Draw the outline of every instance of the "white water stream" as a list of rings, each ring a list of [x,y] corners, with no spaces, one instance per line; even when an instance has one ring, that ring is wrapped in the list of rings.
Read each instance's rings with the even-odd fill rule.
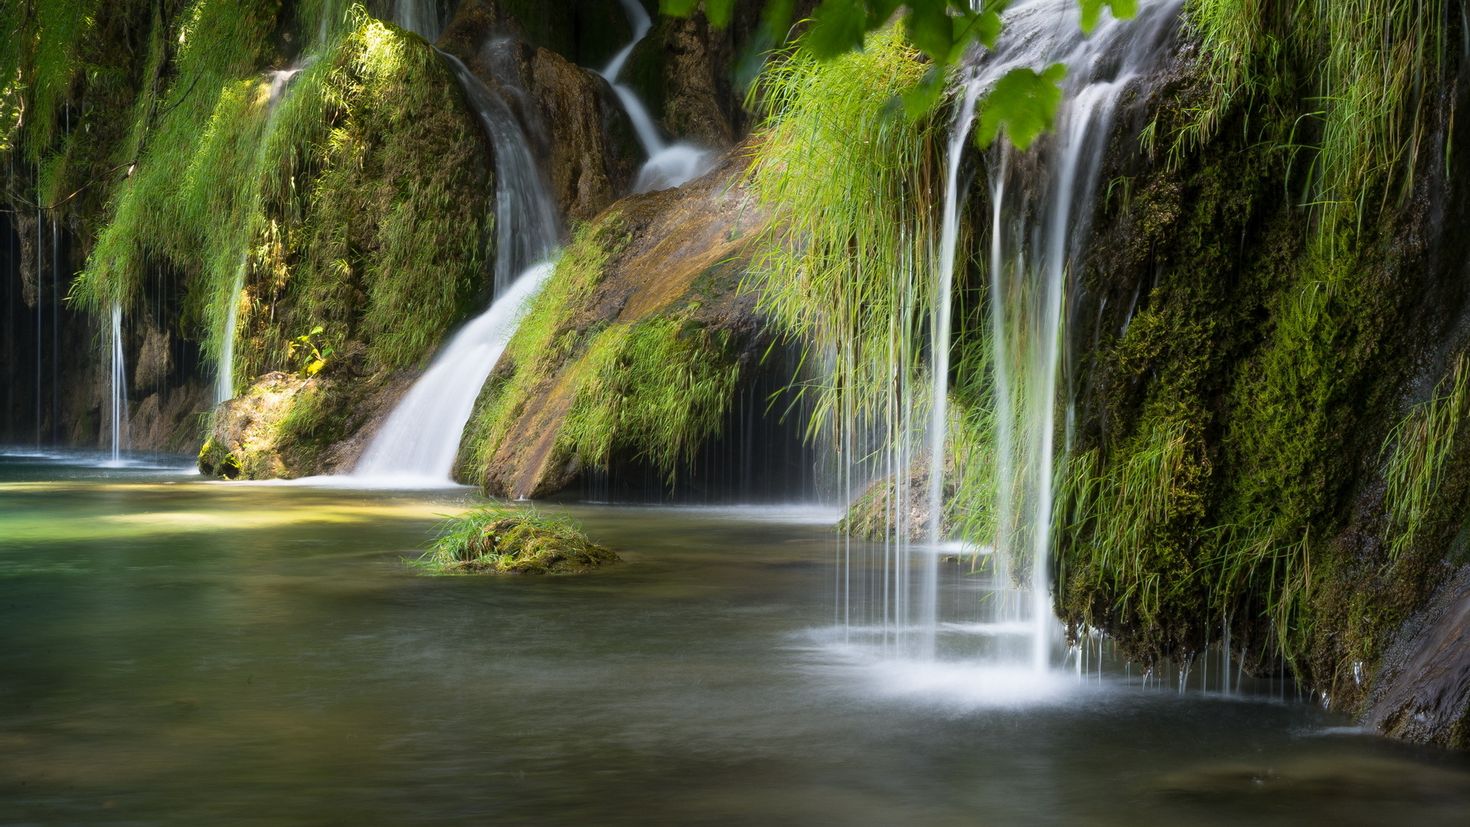
[[[444,485],[449,483],[463,433],[481,389],[533,301],[554,272],[553,259],[560,231],[556,209],[519,123],[503,101],[454,56],[441,52],[474,106],[495,150],[497,251],[495,276],[496,297],[489,308],[452,337],[379,429],[351,475],[356,479],[407,485]]]
[[[1077,289],[1068,276],[1089,233],[1099,174],[1118,103],[1130,86],[1144,81],[1170,54],[1169,41],[1178,20],[1181,0],[1141,0],[1136,18],[1124,22],[1105,17],[1089,37],[1082,34],[1075,0],[1021,0],[1007,11],[999,45],[964,67],[946,161],[943,204],[928,318],[930,351],[927,393],[910,393],[907,382],[889,404],[887,449],[880,468],[895,481],[886,521],[895,540],[883,547],[882,580],[874,580],[848,550],[838,585],[843,641],[872,639],[914,675],[947,661],[975,662],[992,671],[998,698],[1022,686],[1049,687],[1059,641],[1050,590],[1054,464],[1059,460],[1056,442],[1067,299]],[[1054,130],[1022,154],[1001,141],[984,159],[991,198],[989,267],[994,415],[996,533],[992,544],[979,550],[948,541],[942,519],[946,474],[951,452],[948,403],[953,280],[960,276],[961,213],[967,190],[962,168],[977,106],[997,81],[1018,67],[1040,71],[1059,61],[1068,68]],[[926,459],[928,516],[922,542],[911,542],[908,471],[919,458]],[[942,557],[959,551],[977,554],[988,577],[941,584]],[[900,312],[909,319],[914,296],[905,295]],[[906,354],[895,350],[894,366],[909,364]],[[1021,583],[1014,573],[1030,572]]]
[[[677,187],[703,174],[713,167],[714,158],[711,152],[687,142],[666,143],[642,102],[631,88],[618,82],[622,69],[634,49],[650,30],[652,24],[648,13],[637,0],[621,0],[633,30],[633,37],[630,43],[617,53],[601,73],[613,88],[628,115],[636,134],[648,157],[635,182],[634,191],[639,193]]]
[[[481,315],[471,321],[445,345],[428,369],[384,422],[356,467],[353,476],[370,479],[389,478],[403,484],[448,484],[457,454],[461,436],[482,387],[534,299],[551,276],[554,268],[550,262],[536,265],[525,273]]]
[[[460,59],[448,53],[439,52],[454,72],[493,145],[496,180],[496,258],[494,278],[497,295],[506,290],[516,278],[529,267],[549,257],[556,248],[560,232],[557,210],[519,122],[498,95],[487,87]]]
[[[122,309],[120,303],[114,302],[111,308],[110,319],[110,440],[111,444],[110,463],[114,465],[121,465],[125,431],[127,424],[127,383],[124,350],[122,336]]]

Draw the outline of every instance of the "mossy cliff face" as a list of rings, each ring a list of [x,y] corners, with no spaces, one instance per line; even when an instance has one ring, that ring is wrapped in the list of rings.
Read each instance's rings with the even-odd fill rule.
[[[1320,222],[1288,195],[1306,186],[1304,163],[1279,149],[1292,141],[1291,124],[1241,106],[1228,111],[1215,137],[1164,162],[1137,135],[1177,135],[1193,121],[1206,88],[1193,62],[1185,59],[1119,127],[1104,176],[1110,183],[1071,303],[1068,386],[1076,409],[1075,443],[1059,472],[1057,601],[1062,616],[1074,626],[1107,630],[1135,659],[1190,658],[1228,627],[1234,656],[1256,672],[1274,672],[1281,664],[1332,707],[1387,721],[1369,702],[1403,630],[1465,559],[1455,548],[1465,504],[1466,445],[1440,426],[1395,424],[1453,419],[1423,406],[1454,407],[1455,360],[1466,344],[1462,241],[1445,236],[1439,205],[1461,201],[1466,179],[1422,172],[1401,206],[1366,216],[1356,229]],[[1457,711],[1414,737],[1451,744],[1466,715],[1462,690]],[[1418,528],[1406,542],[1406,513]]]
[[[208,406],[204,387],[222,355],[232,350],[237,391],[262,372],[302,368],[296,340],[319,327],[314,348],[355,357],[354,373],[372,390],[392,385],[397,372],[419,367],[447,331],[488,297],[494,183],[487,140],[448,69],[425,43],[345,3],[217,2],[83,4],[59,1],[30,5],[5,61],[7,102],[23,113],[4,133],[14,169],[27,170],[17,155],[37,158],[28,177],[13,177],[10,194],[35,193],[47,222],[65,220],[62,247],[79,276],[61,287],[73,308],[104,320],[115,303],[123,309],[127,364],[159,384],[138,382],[129,396],[142,425],[131,448],[178,447],[176,433]],[[21,273],[54,255],[48,248],[28,252]],[[94,407],[92,414],[71,413],[70,422],[101,419]],[[236,335],[224,342],[233,317]]]
[[[753,312],[753,297],[739,290],[754,232],[762,223],[762,213],[751,204],[742,185],[743,162],[736,153],[718,170],[684,188],[625,199],[585,227],[563,255],[549,284],[514,337],[481,396],[462,445],[458,476],[502,497],[539,497],[558,491],[589,470],[643,459],[674,478],[705,442],[716,435],[743,375],[758,359],[761,334]]]

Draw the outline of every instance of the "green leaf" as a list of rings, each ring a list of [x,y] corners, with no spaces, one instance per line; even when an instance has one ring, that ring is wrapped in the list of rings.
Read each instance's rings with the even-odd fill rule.
[[[1115,18],[1121,20],[1131,19],[1137,13],[1137,0],[1080,0],[1081,12],[1081,29],[1086,34],[1090,34],[1099,22],[1102,9],[1105,5],[1110,8]]]
[[[907,38],[914,46],[937,62],[945,63],[949,62],[955,43],[954,37],[955,33],[954,24],[949,14],[948,3],[941,0],[913,0],[905,21]]]
[[[933,110],[942,97],[944,89],[944,73],[935,65],[929,69],[920,81],[902,94],[901,101],[905,115],[912,121],[918,121]]]
[[[1040,135],[1051,128],[1062,94],[1059,84],[1065,76],[1065,65],[1058,63],[1039,73],[1027,68],[1015,69],[1005,75],[988,94],[981,105],[980,123],[976,132],[975,140],[982,149],[990,147],[1003,128],[1012,145],[1024,150]]]
[[[861,45],[866,31],[866,10],[861,0],[824,0],[814,12],[811,28],[802,39],[802,47],[818,58],[827,59],[844,53]]]

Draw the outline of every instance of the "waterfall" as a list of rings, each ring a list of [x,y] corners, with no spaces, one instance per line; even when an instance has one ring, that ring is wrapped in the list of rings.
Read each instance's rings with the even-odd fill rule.
[[[688,143],[678,142],[671,145],[664,141],[646,108],[631,88],[617,82],[624,65],[634,49],[652,27],[651,19],[638,0],[621,0],[633,30],[633,39],[619,51],[601,73],[613,88],[628,115],[637,136],[648,158],[635,180],[634,191],[639,193],[679,186],[707,172],[713,165],[712,153]]]
[[[233,374],[236,328],[237,330],[239,300],[244,287],[244,281],[248,264],[248,254],[242,255],[234,277],[228,299],[224,329],[222,335],[216,375],[215,404],[220,404],[234,397],[234,378]]]
[[[234,357],[239,305],[248,269],[248,252],[243,252],[231,284],[230,293],[225,297],[226,305],[225,321],[221,335],[216,372],[214,403],[218,405],[234,397]],[[274,123],[278,105],[295,76],[315,60],[315,56],[308,56],[286,69],[267,72],[268,92],[266,121],[262,129],[257,151],[264,151]]]
[[[485,312],[470,322],[448,342],[380,428],[353,471],[354,477],[390,479],[396,483],[449,484],[463,431],[484,384],[532,302],[553,273],[552,258],[560,233],[556,211],[522,130],[505,104],[455,56],[440,52],[458,78],[492,142],[495,153],[497,252],[495,276],[497,298]]]
[[[36,363],[35,374],[35,441],[38,449],[42,443],[43,405],[43,364],[42,360],[44,324],[43,305],[43,273],[42,269],[44,213],[38,208],[36,221],[35,274],[34,290],[36,339],[35,350]]]
[[[493,145],[496,180],[496,224],[497,240],[494,278],[497,295],[507,289],[517,276],[533,265],[546,259],[556,247],[560,230],[555,206],[522,129],[507,106],[458,57],[440,52],[455,73]]]
[[[973,80],[964,85],[956,122],[947,149],[944,205],[942,215],[939,265],[936,274],[935,304],[931,311],[931,395],[928,458],[929,462],[928,520],[925,534],[932,545],[937,546],[943,541],[944,484],[948,417],[948,383],[950,368],[952,292],[959,231],[960,167],[972,125],[981,85]],[[933,657],[935,648],[934,631],[937,627],[938,556],[929,552],[922,558],[923,577],[920,625],[925,632],[922,644],[926,655]]]
[[[982,61],[969,84],[988,86],[1014,67],[1064,63],[1068,69],[1054,131],[1031,150],[1028,164],[1010,164],[1014,150],[1000,143],[987,159],[991,186],[990,325],[995,364],[998,531],[994,550],[1007,567],[1029,567],[1025,593],[1008,607],[1010,618],[1028,628],[1031,669],[1049,668],[1054,621],[1050,588],[1054,477],[1063,331],[1071,270],[1089,233],[1099,176],[1117,105],[1125,90],[1170,55],[1167,44],[1179,15],[1180,0],[1144,0],[1133,20],[1105,19],[1089,37],[1077,26],[1076,5],[1068,0],[1030,0],[1011,9],[999,49]]]
[[[481,315],[473,320],[451,339],[379,430],[354,471],[354,476],[368,478],[391,478],[398,482],[424,482],[436,484],[449,483],[461,436],[482,387],[532,302],[551,275],[554,268],[550,262],[536,265],[525,273]]]
[[[110,409],[111,443],[110,462],[114,465],[121,465],[121,454],[127,417],[127,400],[125,358],[122,337],[122,308],[120,303],[114,302],[111,308],[110,375]]]
[[[890,357],[899,386],[887,402],[883,425],[887,446],[873,470],[891,479],[881,568],[868,568],[847,545],[839,549],[839,626],[844,641],[869,636],[882,641],[881,658],[899,657],[914,685],[950,674],[914,663],[972,662],[989,671],[976,679],[984,691],[1017,698],[1049,681],[1056,630],[1049,582],[1057,410],[1061,400],[1062,343],[1068,297],[1078,289],[1068,277],[1090,230],[1093,203],[1114,113],[1125,91],[1166,59],[1182,0],[1141,0],[1136,18],[1122,22],[1106,16],[1089,37],[1080,32],[1076,0],[1022,0],[1009,8],[999,45],[963,66],[945,162],[943,198],[927,317],[929,337],[928,389],[904,379],[902,366],[914,363],[904,331],[916,330],[921,292],[910,282],[899,300]],[[1024,67],[1039,71],[1059,61],[1068,68],[1054,130],[1021,153],[1000,142],[983,158],[991,202],[988,226],[991,360],[996,530],[991,546],[968,550],[984,557],[986,576],[961,584],[958,577],[941,580],[941,555],[964,548],[944,535],[943,508],[948,441],[952,281],[963,274],[960,224],[966,189],[962,166],[978,102],[1006,73]],[[921,544],[909,541],[913,518],[907,505],[914,492],[929,506]],[[928,467],[927,491],[911,492],[910,471],[921,458]],[[865,455],[861,445],[847,448],[849,457]]]

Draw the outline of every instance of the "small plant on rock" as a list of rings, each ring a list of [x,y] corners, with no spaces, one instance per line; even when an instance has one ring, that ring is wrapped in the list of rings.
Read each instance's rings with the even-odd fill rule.
[[[430,549],[416,561],[416,565],[432,573],[449,574],[496,573],[543,574],[578,573],[619,561],[619,556],[607,548],[591,543],[578,525],[566,517],[544,515],[534,509],[491,505],[446,520]]]

